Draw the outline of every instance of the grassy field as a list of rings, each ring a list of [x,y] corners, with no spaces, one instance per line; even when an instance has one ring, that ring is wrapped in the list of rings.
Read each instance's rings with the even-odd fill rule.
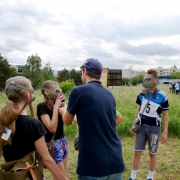
[[[168,140],[166,144],[159,144],[158,163],[155,175],[155,180],[176,180],[174,179],[180,180],[180,140],[179,136],[180,128],[180,96],[170,93],[169,92],[168,86],[163,86],[159,88],[166,92],[168,96],[170,108],[169,113],[169,136]],[[123,150],[123,154],[126,167],[124,174],[124,178],[123,179],[127,180],[130,175],[131,168],[133,155],[134,136],[131,135],[130,130],[134,116],[137,106],[136,102],[135,104],[137,93],[142,87],[139,86],[135,87],[127,87],[110,87],[108,88],[113,94],[116,100],[117,108],[124,117],[123,122],[117,127],[117,131],[121,139]],[[68,162],[67,167],[67,175],[69,180],[73,180],[77,179],[76,171],[78,152],[74,150],[73,145],[73,138],[77,131],[75,124],[65,128],[65,133],[68,140],[69,152]],[[148,164],[149,158],[147,149],[143,154],[141,160],[141,164],[138,173],[138,180],[142,180],[146,179],[147,174],[148,170]],[[35,95],[36,99],[34,103],[34,107],[36,107],[37,103],[43,101],[43,99],[39,91],[35,91]],[[2,106],[7,100],[5,95],[2,92],[0,95],[0,106]],[[51,175],[48,170],[43,170],[46,176],[46,180],[51,180]],[[1,162],[3,162],[3,157],[1,157]]]

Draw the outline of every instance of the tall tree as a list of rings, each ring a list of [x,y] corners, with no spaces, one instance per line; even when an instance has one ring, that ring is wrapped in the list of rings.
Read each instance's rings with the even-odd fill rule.
[[[17,74],[16,70],[14,69],[16,68],[11,68],[10,64],[8,63],[7,59],[2,56],[1,55],[0,53],[0,91],[4,90],[6,80],[11,77],[14,76],[18,75]]]
[[[60,73],[60,76],[59,81],[62,82],[70,79],[70,75],[69,70],[68,71],[65,67]]]
[[[32,84],[34,89],[39,89],[41,85],[43,83],[42,74],[41,66],[42,68],[41,59],[36,53],[36,55],[32,55],[28,57],[26,64],[23,70],[24,75],[31,80]]]
[[[49,61],[46,65],[45,63],[45,66],[42,70],[42,76],[44,81],[49,80],[55,80],[55,78],[53,74],[54,71],[51,69],[50,63]]]
[[[74,69],[73,68],[70,72],[70,79],[74,80],[75,85],[78,86],[76,85],[81,85],[82,84],[81,75],[81,71],[77,71]]]
[[[130,83],[130,79],[128,78],[122,78],[122,85],[127,85],[128,83],[129,81]]]

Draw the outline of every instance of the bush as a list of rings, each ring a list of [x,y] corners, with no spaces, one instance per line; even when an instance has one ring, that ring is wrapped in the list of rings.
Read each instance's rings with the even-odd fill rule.
[[[65,81],[60,83],[60,88],[61,88],[63,93],[66,94],[68,94],[75,86],[75,85],[74,81],[70,79],[71,80],[67,80]]]
[[[169,131],[168,135],[169,133],[169,136],[176,138],[180,137],[179,136],[180,128],[180,122],[178,117],[171,117],[170,121],[169,122],[168,133]]]

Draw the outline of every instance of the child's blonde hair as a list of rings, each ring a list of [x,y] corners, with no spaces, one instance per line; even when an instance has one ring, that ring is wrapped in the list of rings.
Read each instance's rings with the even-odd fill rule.
[[[6,127],[7,127],[12,130],[12,132],[10,136],[6,142],[5,140],[0,138],[0,143],[1,146],[5,145],[9,143],[10,144],[12,140],[12,137],[15,133],[16,128],[15,127],[15,121],[19,115],[16,109],[16,105],[19,104],[17,103],[23,100],[27,100],[26,95],[27,91],[29,92],[33,90],[31,85],[31,81],[28,79],[22,76],[18,76],[10,78],[6,81],[6,83],[5,92],[8,99],[8,100],[4,106],[2,108],[0,112],[0,137],[1,137],[4,132],[5,128]]]

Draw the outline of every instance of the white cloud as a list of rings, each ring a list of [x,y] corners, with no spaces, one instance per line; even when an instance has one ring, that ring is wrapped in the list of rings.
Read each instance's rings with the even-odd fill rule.
[[[99,59],[102,63],[104,67],[112,69],[124,69],[130,67],[134,70],[140,70],[160,66],[169,67],[175,65],[180,67],[180,44],[179,40],[180,36],[180,26],[179,22],[180,16],[178,0],[157,1],[153,0],[149,1],[139,0],[134,1],[130,0],[85,0],[65,0],[54,0],[50,1],[44,0],[25,0],[1,0],[0,13],[0,53],[7,58],[10,63],[15,64],[25,64],[29,55],[36,54],[41,58],[43,66],[50,61],[52,69],[56,71],[65,68],[70,69],[81,66],[85,59],[93,57]]]

